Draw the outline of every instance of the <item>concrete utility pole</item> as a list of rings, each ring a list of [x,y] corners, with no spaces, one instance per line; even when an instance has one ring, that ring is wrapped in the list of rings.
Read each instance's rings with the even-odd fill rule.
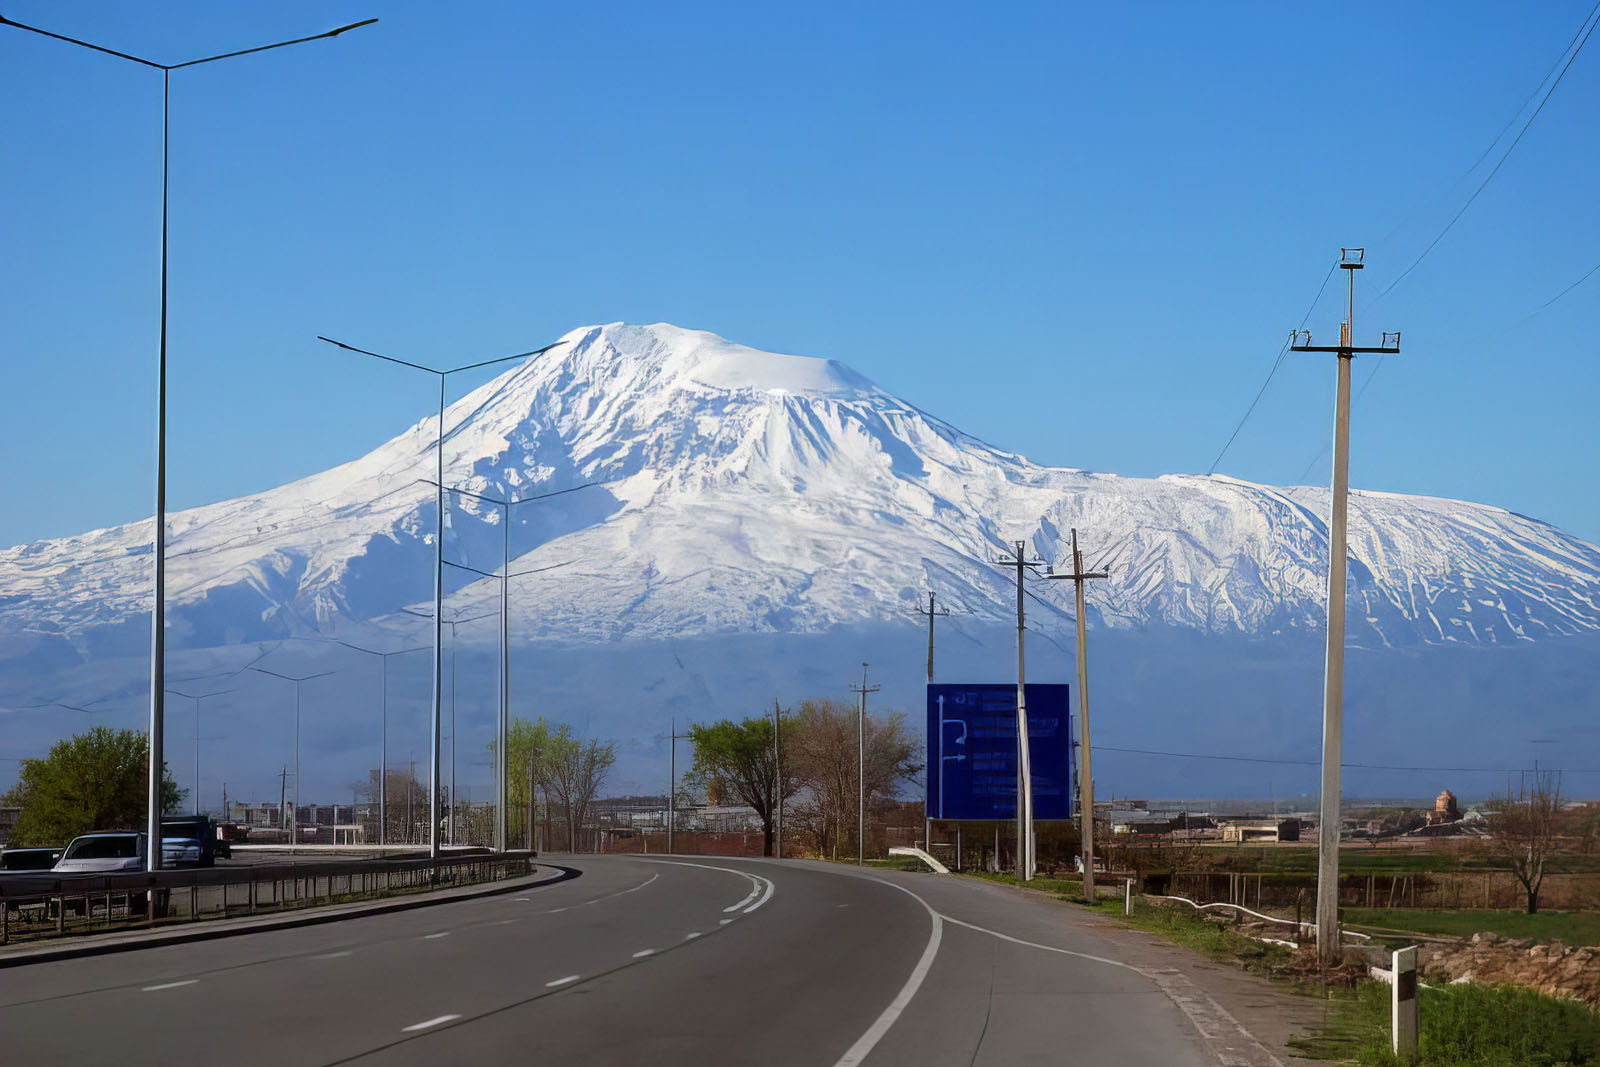
[[[1095,903],[1093,819],[1094,796],[1091,755],[1086,642],[1087,625],[1084,584],[1086,580],[1108,577],[1108,572],[1087,572],[1083,570],[1082,556],[1078,546],[1076,528],[1071,531],[1073,570],[1067,574],[1050,573],[1049,578],[1074,581],[1076,612],[1075,619],[1079,717],[1080,731],[1079,786],[1082,801],[1080,806],[1081,852],[1083,867],[1083,888],[1085,899],[1091,905]]]
[[[677,735],[675,729],[675,716],[671,721],[669,747],[669,795],[667,837],[667,852],[672,854],[675,850],[676,780],[675,763]]]
[[[936,594],[931,589],[928,594],[928,609],[916,608],[918,614],[926,616],[928,620],[928,636],[927,679],[930,686],[934,683],[934,629],[935,617],[940,615],[949,616],[948,609],[936,608]],[[925,812],[925,825],[924,848],[931,852],[931,813]]]
[[[853,687],[851,691],[859,695],[858,716],[858,866],[864,866],[865,759],[864,734],[866,695],[880,691],[881,686],[867,687],[867,675],[868,663],[862,661],[863,674],[861,686]]]
[[[1339,266],[1348,272],[1348,311],[1337,346],[1312,346],[1309,330],[1291,332],[1291,351],[1332,353],[1338,356],[1334,429],[1331,518],[1329,525],[1330,557],[1327,604],[1327,635],[1323,721],[1323,751],[1318,840],[1317,936],[1319,960],[1325,967],[1337,963],[1340,956],[1338,912],[1342,727],[1342,681],[1344,660],[1347,554],[1347,508],[1351,367],[1356,354],[1397,354],[1400,349],[1400,333],[1383,333],[1379,347],[1359,347],[1354,344],[1354,272],[1363,268],[1364,248],[1343,248]]]
[[[928,641],[927,674],[928,684],[933,684],[935,675],[934,666],[934,622],[936,616],[947,616],[952,613],[947,609],[935,607],[936,593],[930,590],[928,594],[928,607],[924,609],[920,607],[916,608],[917,613],[928,618]]]
[[[1019,881],[1031,880],[1036,869],[1033,833],[1033,812],[1031,778],[1031,764],[1026,706],[1024,642],[1025,627],[1024,588],[1025,569],[1042,566],[1043,560],[1027,560],[1025,542],[1018,540],[1012,557],[995,561],[998,565],[1016,568],[1016,582],[1018,676],[1017,689],[1018,745],[1017,822],[1017,867]]]

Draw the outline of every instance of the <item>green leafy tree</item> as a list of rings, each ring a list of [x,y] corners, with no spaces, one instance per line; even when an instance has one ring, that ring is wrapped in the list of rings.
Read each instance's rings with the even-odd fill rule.
[[[10,845],[61,846],[80,834],[96,830],[144,828],[147,811],[148,742],[143,733],[100,726],[56,743],[45,757],[23,761],[19,783],[0,802],[22,808],[10,835]],[[184,794],[164,767],[161,810],[169,815],[179,810]]]
[[[542,717],[532,721],[514,716],[507,733],[508,823],[508,837],[512,842],[520,839],[525,847],[533,848],[535,805],[540,790],[544,792],[548,803],[552,749],[550,724]],[[492,756],[496,743],[490,742],[489,748]]]
[[[775,728],[771,716],[756,716],[737,723],[729,719],[702,726],[691,726],[689,735],[694,747],[694,762],[686,778],[692,787],[704,790],[709,798],[733,799],[754,809],[763,823],[763,855],[773,855],[775,821],[778,792],[785,802],[799,791],[800,783],[792,771],[793,761],[785,756],[783,780],[779,785],[778,753],[774,746]],[[799,726],[794,718],[783,719],[782,749],[793,745]]]

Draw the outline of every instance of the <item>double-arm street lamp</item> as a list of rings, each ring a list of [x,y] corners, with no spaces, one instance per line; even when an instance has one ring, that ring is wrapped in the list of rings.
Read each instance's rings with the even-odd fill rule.
[[[166,383],[167,377],[168,301],[170,76],[173,71],[312,41],[328,39],[378,21],[370,19],[318,34],[172,64],[164,64],[25,24],[0,16],[0,24],[84,48],[162,72],[163,82],[160,289],[155,476],[155,514],[151,670],[147,812],[147,838],[153,842],[161,840],[161,792],[164,752],[164,618],[166,519]],[[161,867],[161,849],[153,847],[147,850],[147,870],[154,871]]]
[[[387,845],[386,818],[387,811],[386,794],[387,770],[387,664],[388,657],[428,650],[423,646],[387,652],[371,649],[349,642],[335,639],[334,643],[359,652],[379,657],[381,665],[381,692],[382,718],[380,734],[379,804],[378,833],[380,846]]]
[[[258,667],[252,666],[246,669],[291,682],[294,686],[295,699],[294,734],[294,768],[295,788],[293,796],[294,811],[290,824],[292,834],[290,844],[297,843],[299,835],[298,815],[301,781],[300,756],[300,727],[301,713],[300,690],[301,684],[307,681],[337,673],[333,671],[327,671],[301,676],[293,676],[272,671]]]
[[[442,853],[439,835],[440,815],[440,751],[441,729],[443,594],[443,550],[445,519],[444,480],[444,428],[446,401],[446,381],[450,375],[532,357],[542,354],[566,342],[558,341],[531,351],[444,369],[430,367],[363,349],[319,335],[318,339],[345,350],[434,375],[438,378],[439,394],[438,423],[436,429],[436,475],[437,529],[435,542],[432,687],[429,845],[431,857],[436,858]]]
[[[232,688],[204,693],[190,693],[175,689],[166,689],[168,693],[192,700],[195,706],[194,763],[194,785],[195,815],[200,815],[200,745],[201,741],[200,724],[201,701],[214,697],[234,692]]]
[[[498,577],[501,583],[500,611],[500,653],[499,708],[495,765],[497,798],[496,849],[503,852],[508,846],[508,813],[507,802],[509,786],[508,751],[510,720],[509,619],[509,579],[567,565],[562,563],[511,574],[509,567],[511,559],[510,540],[510,509],[521,504],[537,502],[591,487],[599,483],[588,483],[566,489],[517,499],[499,499],[460,488],[448,490],[501,508],[503,560],[499,575],[452,561],[445,561],[447,565],[490,579]],[[452,739],[452,790],[455,745]]]

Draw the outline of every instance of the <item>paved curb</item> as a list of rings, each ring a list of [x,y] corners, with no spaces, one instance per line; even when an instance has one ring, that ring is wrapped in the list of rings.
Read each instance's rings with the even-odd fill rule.
[[[514,892],[554,884],[581,876],[581,870],[550,864],[536,865],[554,872],[508,882],[410,895],[401,898],[364,903],[328,905],[287,914],[245,919],[215,919],[174,928],[92,936],[80,941],[0,949],[0,969],[35,963],[80,958],[178,944],[192,943],[261,932],[318,925],[367,916],[412,910],[424,907]]]

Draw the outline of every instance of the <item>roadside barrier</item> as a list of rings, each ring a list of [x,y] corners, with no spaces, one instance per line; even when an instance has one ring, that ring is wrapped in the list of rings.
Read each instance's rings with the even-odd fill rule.
[[[445,855],[435,861],[426,856],[285,863],[229,864],[213,867],[110,874],[40,874],[8,877],[0,884],[0,945],[127,929],[146,929],[200,920],[272,913],[492,882],[531,875],[537,865],[532,852],[482,853]]]

